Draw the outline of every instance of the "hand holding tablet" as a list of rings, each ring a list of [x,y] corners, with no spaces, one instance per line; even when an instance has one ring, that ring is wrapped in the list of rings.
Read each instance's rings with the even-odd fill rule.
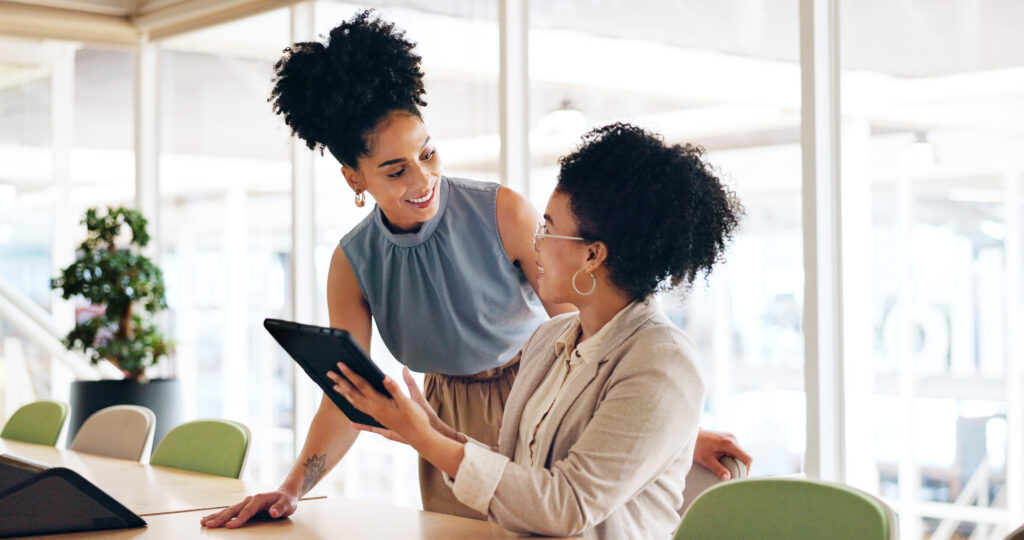
[[[334,390],[334,382],[326,376],[328,372],[339,373],[337,365],[340,361],[367,382],[376,390],[387,397],[391,395],[383,384],[385,376],[347,331],[333,328],[328,328],[269,318],[264,321],[265,327],[275,339],[352,422],[381,428],[385,427],[370,416],[357,409],[340,394]]]

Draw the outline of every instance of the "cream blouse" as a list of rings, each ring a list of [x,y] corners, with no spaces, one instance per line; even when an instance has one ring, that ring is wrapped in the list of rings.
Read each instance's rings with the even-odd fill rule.
[[[569,327],[556,342],[557,359],[552,369],[536,390],[525,406],[519,428],[519,436],[513,458],[514,462],[535,467],[539,462],[543,468],[545,457],[536,455],[537,441],[541,439],[542,430],[548,429],[548,414],[561,399],[567,399],[561,391],[572,378],[581,371],[582,367],[593,361],[601,341],[607,332],[627,309],[628,305],[614,316],[596,333],[582,343],[577,344],[581,329],[578,315],[574,318]]]
[[[576,396],[564,396],[561,391],[566,385],[594,356],[608,329],[637,302],[633,302],[618,312],[595,334],[577,346],[576,343],[580,333],[580,323],[578,314],[574,315],[569,327],[556,342],[556,368],[551,370],[529,400],[524,410],[514,454],[513,462],[533,467],[543,468],[546,460],[534,455],[537,441],[541,439],[542,430],[548,427],[547,415],[561,399],[571,399]],[[459,433],[460,442],[466,443],[457,481],[444,473],[444,482],[452,489],[457,499],[473,509],[486,514],[489,502],[501,477],[492,473],[497,466],[499,470],[509,460]]]

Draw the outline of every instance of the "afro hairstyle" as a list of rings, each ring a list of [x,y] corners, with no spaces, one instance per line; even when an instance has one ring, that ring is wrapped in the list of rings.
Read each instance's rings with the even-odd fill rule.
[[[607,267],[612,282],[635,300],[641,300],[651,293],[681,285],[688,289],[698,274],[709,275],[714,265],[720,260],[737,227],[743,209],[735,193],[726,187],[703,158],[703,148],[688,145],[666,145],[661,137],[631,124],[614,123],[589,131],[574,152],[560,159],[560,170],[555,190],[568,196],[570,209],[577,221],[580,236],[587,241],[603,241],[608,249]]]
[[[326,42],[301,42],[284,49],[284,54],[274,66],[273,90],[269,99],[276,114],[283,115],[285,122],[310,149],[327,149],[343,164],[356,168],[357,159],[371,151],[367,138],[392,111],[403,111],[421,118],[419,107],[426,106],[420,56],[413,53],[416,43],[406,40],[404,31],[377,16],[370,10],[365,9],[331,30]]]

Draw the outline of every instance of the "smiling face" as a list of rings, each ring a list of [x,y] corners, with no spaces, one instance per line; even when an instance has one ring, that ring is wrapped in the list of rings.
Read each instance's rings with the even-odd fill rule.
[[[373,197],[383,213],[390,228],[398,232],[415,232],[422,224],[435,216],[438,210],[441,164],[434,145],[421,119],[409,113],[397,111],[389,114],[368,137],[369,153],[358,158],[357,168],[343,166],[342,170],[348,184],[358,192],[366,190]]]
[[[549,303],[577,303],[581,298],[573,289],[571,285],[573,274],[585,266],[587,259],[587,244],[581,241],[562,238],[543,237],[537,239],[536,263],[538,268],[537,281],[538,285],[537,293],[542,300]],[[543,219],[547,234],[563,236],[578,236],[578,226],[569,207],[569,196],[556,191],[552,194],[546,207]],[[590,285],[590,278],[581,275],[578,282],[586,291]]]

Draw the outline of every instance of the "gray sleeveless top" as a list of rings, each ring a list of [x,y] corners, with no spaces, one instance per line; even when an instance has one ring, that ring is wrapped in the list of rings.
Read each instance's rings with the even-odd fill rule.
[[[379,207],[342,238],[340,244],[351,265],[382,339],[395,358],[415,371],[453,375],[469,375],[505,364],[514,356],[530,334],[547,316],[522,271],[509,260],[499,236],[496,211],[498,184],[443,177],[440,182],[438,213],[415,233],[395,234],[388,230]]]

